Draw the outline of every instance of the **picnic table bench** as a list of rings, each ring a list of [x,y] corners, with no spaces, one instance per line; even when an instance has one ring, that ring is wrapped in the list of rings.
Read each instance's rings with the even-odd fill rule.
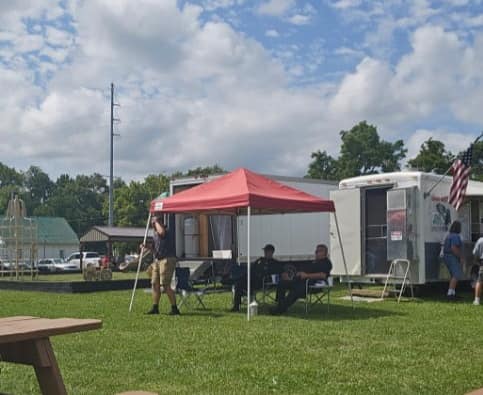
[[[42,394],[47,395],[62,395],[67,394],[50,340],[51,336],[102,328],[102,321],[93,319],[81,319],[65,318],[51,319],[26,316],[10,317],[0,318],[0,361],[30,365],[34,367]]]

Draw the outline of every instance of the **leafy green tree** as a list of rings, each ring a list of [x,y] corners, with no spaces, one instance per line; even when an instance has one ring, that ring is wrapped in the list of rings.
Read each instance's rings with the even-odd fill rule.
[[[32,166],[24,173],[24,190],[23,197],[27,207],[27,212],[31,214],[35,212],[37,208],[47,200],[53,191],[54,185],[47,173],[45,173],[39,166]]]
[[[309,168],[306,177],[317,179],[330,180],[337,180],[337,173],[338,169],[337,166],[338,164],[336,159],[335,159],[324,151],[317,150],[311,154],[312,161],[309,165]]]
[[[148,195],[150,200],[155,198],[164,192],[169,192],[169,186],[170,178],[162,174],[157,175],[148,175],[144,180],[144,186]]]
[[[133,181],[122,187],[116,191],[114,203],[114,214],[115,220],[117,226],[143,226],[145,225],[151,199],[151,195],[147,189],[145,184],[140,182]]]
[[[483,141],[479,141],[473,145],[472,162],[472,168],[471,172],[470,177],[473,180],[479,181],[483,181]]]
[[[98,174],[94,174],[89,176],[83,175],[79,175],[73,178],[67,175],[62,175],[57,179],[52,193],[45,203],[39,206],[34,212],[35,215],[48,215],[64,217],[70,224],[80,237],[92,226],[105,224],[107,219],[103,212],[104,201],[107,199],[108,193],[107,183],[104,177]]]
[[[418,154],[415,158],[408,160],[408,165],[412,168],[426,172],[433,172],[437,174],[444,174],[449,169],[455,158],[453,154],[445,149],[445,146],[443,142],[430,138],[422,144]]]
[[[2,214],[5,212],[8,204],[8,202],[13,195],[18,194],[20,197],[23,192],[23,175],[21,172],[17,172],[14,168],[11,168],[1,163],[0,164],[0,209]]]
[[[187,170],[186,172],[176,172],[171,175],[171,178],[190,177],[207,177],[211,175],[220,174],[226,173],[226,171],[218,165],[216,164],[212,166],[199,167]]]
[[[340,132],[342,142],[341,149],[341,153],[337,161],[338,165],[338,169],[337,174],[338,178],[346,178],[360,175],[373,174],[381,172],[388,172],[400,170],[400,161],[405,158],[407,151],[402,140],[391,143],[380,139],[376,127],[368,124],[366,121],[362,121],[350,130]]]
[[[11,186],[19,186],[23,184],[23,175],[21,172],[17,172],[14,168],[11,168],[1,163],[0,164],[0,188],[6,186],[10,185]]]

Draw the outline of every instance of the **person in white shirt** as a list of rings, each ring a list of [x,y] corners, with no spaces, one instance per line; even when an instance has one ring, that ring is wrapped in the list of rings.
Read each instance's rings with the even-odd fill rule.
[[[475,244],[473,251],[473,254],[478,261],[480,266],[478,275],[475,287],[475,298],[473,304],[476,305],[480,305],[481,286],[483,279],[483,237],[480,237]]]

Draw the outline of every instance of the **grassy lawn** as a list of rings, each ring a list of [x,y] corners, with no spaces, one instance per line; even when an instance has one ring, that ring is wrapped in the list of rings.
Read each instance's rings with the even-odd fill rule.
[[[103,330],[53,337],[53,344],[69,394],[112,394],[133,389],[175,394],[352,394],[462,394],[471,389],[483,387],[483,337],[479,335],[483,321],[483,307],[471,306],[469,293],[464,301],[452,304],[436,297],[398,304],[393,301],[372,304],[358,303],[353,312],[348,302],[342,301],[335,294],[329,315],[324,307],[315,308],[305,317],[302,304],[297,304],[288,316],[276,317],[261,314],[248,323],[243,314],[227,313],[232,298],[228,293],[207,295],[204,299],[210,311],[182,308],[182,316],[144,316],[144,312],[150,305],[150,295],[140,290],[137,294],[133,313],[128,314],[130,291],[75,295],[0,291],[1,316],[24,315],[60,317],[98,318],[103,320]],[[39,394],[33,368],[0,362],[0,392],[12,394]],[[168,311],[165,299],[161,310]]]

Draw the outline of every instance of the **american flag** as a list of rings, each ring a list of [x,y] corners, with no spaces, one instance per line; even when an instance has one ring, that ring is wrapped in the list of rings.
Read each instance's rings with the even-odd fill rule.
[[[452,184],[450,188],[449,203],[454,206],[457,211],[462,204],[464,199],[469,177],[471,169],[472,151],[472,145],[466,152],[465,152],[461,158],[457,158],[452,165],[451,170],[453,177]]]

